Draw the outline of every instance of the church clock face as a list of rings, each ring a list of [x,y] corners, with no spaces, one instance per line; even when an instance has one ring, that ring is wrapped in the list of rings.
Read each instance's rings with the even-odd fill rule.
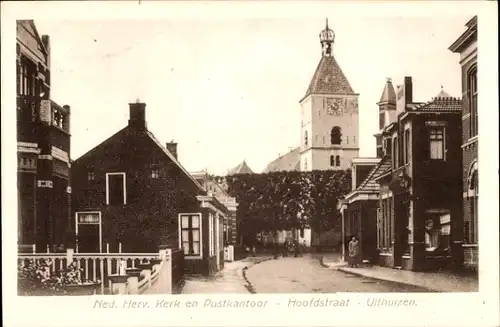
[[[343,99],[335,98],[327,98],[326,102],[327,112],[330,115],[341,115],[343,110],[343,103],[344,103]]]

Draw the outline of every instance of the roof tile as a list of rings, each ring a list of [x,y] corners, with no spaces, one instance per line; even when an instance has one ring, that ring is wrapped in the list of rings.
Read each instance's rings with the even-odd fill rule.
[[[304,98],[311,94],[355,94],[347,79],[333,56],[323,56],[318,65]]]

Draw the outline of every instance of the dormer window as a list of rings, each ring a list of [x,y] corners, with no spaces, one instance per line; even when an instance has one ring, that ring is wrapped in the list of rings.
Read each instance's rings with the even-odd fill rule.
[[[158,179],[159,177],[159,171],[158,169],[154,169],[152,170],[151,171],[151,175],[150,175],[152,179]]]

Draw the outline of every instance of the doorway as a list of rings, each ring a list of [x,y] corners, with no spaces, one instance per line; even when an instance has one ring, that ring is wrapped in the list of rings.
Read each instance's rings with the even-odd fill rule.
[[[77,247],[77,252],[82,253],[102,253],[102,237],[101,212],[77,212],[76,215],[76,225]]]

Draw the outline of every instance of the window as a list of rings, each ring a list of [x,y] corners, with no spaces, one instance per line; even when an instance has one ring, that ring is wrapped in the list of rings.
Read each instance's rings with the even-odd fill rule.
[[[346,139],[346,144],[349,144],[349,136],[347,136]]]
[[[201,256],[201,214],[179,214],[180,226],[180,240],[181,246],[186,256]]]
[[[151,170],[151,178],[154,179],[158,179],[159,177],[159,171],[158,169],[155,169]]]
[[[478,189],[478,179],[477,160],[471,166],[467,183],[468,183],[468,191],[467,189],[468,196],[467,200],[470,206],[468,226],[468,235],[466,234],[468,242],[471,244],[478,244],[478,196],[479,198]]]
[[[106,203],[109,205],[121,205],[126,204],[126,177],[125,173],[106,173]]]
[[[95,173],[93,172],[88,172],[87,177],[87,178],[90,182],[91,180],[95,180]]]
[[[35,67],[33,63],[26,59],[21,59],[20,74],[19,79],[20,77],[20,86],[19,84],[20,91],[19,89],[21,95],[31,96],[35,96]]]
[[[398,162],[398,139],[396,138],[394,138],[392,148],[392,164],[393,168],[397,168],[399,163]]]
[[[308,167],[307,163],[307,159],[304,159],[304,170],[307,171]]]
[[[384,128],[385,124],[385,114],[384,112],[380,112],[379,117],[379,129],[382,130]]]
[[[470,118],[469,125],[470,123],[470,133],[469,137],[475,137],[478,133],[478,117],[477,98],[478,94],[477,85],[477,67],[475,66],[470,69],[467,75],[467,89]]]
[[[335,157],[336,156],[332,155],[330,157],[330,166],[333,166],[331,167],[335,166]]]
[[[429,130],[429,141],[430,155],[430,159],[437,160],[444,160],[444,128],[440,127],[438,128],[434,127]]]
[[[340,157],[338,154],[336,157],[336,166],[338,166],[339,168],[340,164]]]
[[[305,131],[304,140],[304,145],[307,146],[308,146],[308,135],[307,131]]]
[[[98,212],[81,212],[77,213],[78,220],[78,224],[99,224],[100,221],[99,214]]]
[[[386,155],[391,155],[392,157],[392,152],[391,154],[392,148],[392,140],[391,138],[387,138],[386,140],[385,138],[385,147],[384,151]]]
[[[331,133],[331,144],[334,145],[340,145],[342,137],[341,128],[337,126],[336,126],[332,128]]]
[[[429,215],[425,221],[425,241],[426,251],[434,251],[438,249],[444,250],[449,249],[450,245],[450,237],[451,223],[450,214],[446,213],[447,214],[439,214]]]
[[[404,134],[404,164],[408,164],[410,160],[410,152],[411,148],[410,141],[410,129],[405,129]]]

